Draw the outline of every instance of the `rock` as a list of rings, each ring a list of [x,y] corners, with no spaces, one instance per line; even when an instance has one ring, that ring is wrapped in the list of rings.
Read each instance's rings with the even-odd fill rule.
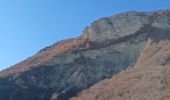
[[[146,100],[150,100],[153,95],[155,100],[159,100],[164,97],[160,94],[163,90],[168,91],[168,89],[163,89],[164,77],[166,73],[161,72],[165,70],[164,67],[168,65],[170,56],[169,52],[170,28],[170,13],[169,9],[149,13],[141,12],[128,12],[109,17],[102,18],[96,21],[86,28],[82,35],[79,37],[62,41],[59,42],[39,51],[38,53],[19,63],[1,72],[0,73],[0,99],[5,100],[67,100],[77,95],[79,96],[71,99],[77,99],[82,98],[88,100],[103,99],[110,99],[121,100],[128,99],[128,97],[141,99],[145,94]],[[150,85],[151,89],[147,90],[152,92],[145,92],[145,89],[149,88]],[[136,94],[142,91],[141,96]],[[154,78],[152,83],[152,77],[157,77],[158,79]],[[87,94],[89,98],[84,98]],[[142,86],[144,88],[137,89]],[[133,90],[137,91],[134,94]],[[112,87],[115,88],[113,92]],[[106,88],[104,91],[101,89]]]
[[[103,42],[108,39],[117,39],[121,37],[122,37],[136,33],[139,29],[144,27],[144,25],[146,25],[150,23],[150,18],[152,15],[151,13],[135,12],[128,12],[120,14],[114,16],[102,18],[98,20],[91,24],[91,26],[87,27],[84,32],[83,37],[88,39],[90,41],[101,41]]]

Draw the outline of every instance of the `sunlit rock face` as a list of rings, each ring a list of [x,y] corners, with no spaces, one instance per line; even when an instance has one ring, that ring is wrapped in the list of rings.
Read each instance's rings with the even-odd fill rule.
[[[131,35],[136,33],[141,28],[150,23],[150,18],[152,15],[151,13],[135,12],[127,12],[125,13],[119,14],[114,16],[102,18],[101,19],[94,22],[90,26],[86,28],[84,34],[84,38],[88,38],[89,41],[101,41],[103,42],[108,39],[117,39],[121,37]]]
[[[0,73],[0,100],[66,100],[70,99],[87,100],[111,100],[109,99],[118,100],[124,100],[129,97],[133,100],[135,97],[141,99],[144,94],[147,100],[151,100],[151,96],[155,96],[154,100],[159,100],[168,96],[164,91],[168,91],[168,89],[162,87],[168,87],[169,85],[164,84],[164,80],[169,81],[167,79],[169,72],[162,73],[170,63],[169,43],[170,37],[170,9],[167,10],[162,10],[148,13],[142,12],[129,12],[123,13],[109,17],[102,18],[94,22],[84,30],[83,34],[79,37],[62,41],[59,42],[41,50],[36,54],[29,58],[5,70]],[[144,92],[150,85],[152,92]],[[152,77],[159,77],[158,80],[150,81]],[[136,95],[131,91],[137,91],[134,93],[143,93],[142,95]],[[133,81],[131,81],[131,77],[135,77]],[[157,85],[160,89],[154,89]],[[101,89],[103,88],[106,92],[106,94]],[[157,67],[155,66],[167,66],[165,67]],[[149,74],[147,71],[151,72],[153,74]],[[143,74],[144,78],[142,80],[141,78]],[[157,82],[157,84],[152,84],[153,82]],[[140,80],[140,84],[136,80]],[[143,86],[144,82],[147,86]],[[137,89],[142,86],[144,88]],[[115,92],[111,91],[112,88]],[[147,74],[148,78],[145,78]],[[105,85],[106,82],[109,85]],[[101,95],[107,95],[104,97]]]

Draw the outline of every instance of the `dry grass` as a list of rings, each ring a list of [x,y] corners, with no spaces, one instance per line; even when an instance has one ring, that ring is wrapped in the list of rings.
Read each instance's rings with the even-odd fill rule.
[[[110,79],[107,79],[100,82],[86,90],[85,90],[76,97],[73,97],[72,100],[170,100],[170,69],[169,64],[170,50],[170,42],[168,41],[162,41],[158,43],[148,43],[141,54],[141,55],[136,65],[132,68],[123,72],[119,73],[119,74],[114,76]]]
[[[76,39],[72,39],[59,42],[58,43],[53,45],[49,48],[42,50],[36,54],[29,58],[23,61],[18,64],[13,66],[8,69],[3,71],[0,73],[0,77],[3,77],[11,74],[23,72],[27,71],[50,60],[57,56],[69,51],[73,50],[78,47],[83,46],[84,48],[88,48],[90,46],[85,42],[87,41],[81,38],[74,38]]]

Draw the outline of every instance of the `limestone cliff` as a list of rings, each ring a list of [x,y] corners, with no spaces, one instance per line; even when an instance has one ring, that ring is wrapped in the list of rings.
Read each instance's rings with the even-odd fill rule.
[[[169,98],[169,84],[170,44],[170,9],[151,12],[129,12],[123,13],[109,17],[102,18],[92,23],[90,26],[86,27],[81,36],[76,38],[61,41],[41,50],[36,54],[21,62],[1,72],[0,73],[0,100],[66,100],[70,99],[87,100],[150,100],[159,100]]]

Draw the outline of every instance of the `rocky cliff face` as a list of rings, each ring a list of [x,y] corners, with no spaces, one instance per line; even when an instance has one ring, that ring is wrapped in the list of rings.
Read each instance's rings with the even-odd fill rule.
[[[86,28],[81,36],[76,38],[62,41],[59,42],[38,52],[38,53],[27,59],[5,70],[0,73],[0,100],[66,100],[70,99],[77,100],[111,100],[109,99],[118,100],[153,100],[151,99],[157,100],[169,98],[169,89],[170,85],[169,82],[170,46],[170,9],[147,13],[143,12],[128,12],[112,16],[99,19]]]

